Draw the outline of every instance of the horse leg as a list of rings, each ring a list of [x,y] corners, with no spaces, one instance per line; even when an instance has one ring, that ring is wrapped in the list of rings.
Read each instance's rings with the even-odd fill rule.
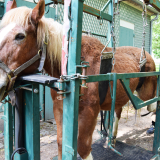
[[[147,106],[147,110],[150,112],[156,112],[157,102],[155,102]]]
[[[51,95],[54,102],[53,108],[54,116],[56,122],[57,128],[57,136],[58,152],[58,160],[61,160],[62,158],[62,131],[63,115],[63,102],[62,100],[58,100],[57,98],[57,94],[56,91],[55,91],[51,89]]]
[[[121,108],[115,109],[114,116],[113,128],[112,135],[113,139],[112,142],[112,146],[115,147],[117,134],[118,132],[118,123],[121,116],[122,108],[123,107],[119,107]]]
[[[91,153],[92,136],[94,129],[96,125],[97,119],[98,114],[100,110],[99,107],[94,106],[90,105],[91,106],[87,106],[81,107],[79,109],[79,118],[78,122],[79,127],[78,138],[78,152],[82,159],[85,160],[93,160]]]

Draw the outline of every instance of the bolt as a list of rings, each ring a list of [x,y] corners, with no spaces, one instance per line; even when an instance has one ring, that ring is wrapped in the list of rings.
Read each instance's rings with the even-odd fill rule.
[[[40,91],[38,89],[34,89],[34,93],[38,94],[37,93]]]

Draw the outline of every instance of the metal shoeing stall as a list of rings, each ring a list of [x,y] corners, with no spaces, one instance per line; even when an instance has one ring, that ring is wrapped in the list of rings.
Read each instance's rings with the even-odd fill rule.
[[[70,21],[69,38],[69,48],[69,53],[67,71],[67,76],[70,77],[66,80],[60,81],[58,79],[41,75],[33,75],[20,77],[16,82],[15,89],[16,87],[16,95],[17,99],[16,103],[16,107],[12,107],[9,102],[5,108],[3,119],[4,119],[5,153],[5,159],[8,160],[10,159],[13,152],[13,119],[16,121],[14,137],[15,139],[15,149],[22,147],[26,149],[20,149],[15,153],[14,158],[16,160],[40,160],[40,137],[39,104],[39,84],[50,87],[51,88],[58,89],[60,94],[65,97],[63,100],[63,133],[62,156],[62,160],[73,160],[77,159],[77,145],[78,123],[79,92],[79,87],[83,80],[83,86],[86,83],[109,80],[107,81],[113,81],[112,98],[112,105],[110,114],[109,129],[109,135],[108,146],[117,153],[120,153],[111,147],[112,140],[112,130],[114,117],[114,113],[116,92],[117,81],[119,78],[126,91],[135,108],[135,109],[139,109],[147,105],[157,101],[156,122],[154,139],[153,150],[154,158],[159,157],[158,153],[158,149],[160,146],[160,119],[159,121],[160,113],[160,96],[159,98],[160,91],[159,87],[160,83],[160,72],[140,73],[120,74],[112,73],[97,75],[91,75],[89,76],[85,75],[81,75],[81,68],[85,69],[88,65],[81,63],[81,46],[82,24],[82,15],[83,11],[89,14],[91,14],[101,19],[109,20],[110,24],[108,31],[110,35],[110,29],[112,24],[113,12],[113,4],[114,0],[110,0],[101,11],[86,5],[83,5],[84,0],[80,0],[76,1],[72,0],[70,7]],[[157,90],[156,97],[148,101],[144,102],[133,95],[129,87],[129,79],[137,77],[145,77],[148,76],[157,76]],[[159,10],[160,6],[159,1],[155,3],[151,1],[147,3],[154,3]],[[104,9],[109,5],[109,14],[104,13]],[[109,45],[109,46],[114,47],[113,41],[114,37],[113,36]],[[57,3],[63,3],[63,0],[53,0]],[[108,118],[106,116],[106,126],[108,126],[107,122]],[[21,99],[19,95],[24,96]],[[21,132],[17,128],[21,128]],[[20,136],[23,139],[19,139]],[[26,87],[28,88],[26,91]]]

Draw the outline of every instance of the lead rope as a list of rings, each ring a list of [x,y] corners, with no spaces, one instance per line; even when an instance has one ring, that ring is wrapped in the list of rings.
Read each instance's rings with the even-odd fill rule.
[[[146,64],[147,60],[146,61],[145,47],[145,37],[146,31],[145,33],[145,28],[148,24],[147,23],[147,7],[144,1],[143,2],[143,10],[142,14],[143,24],[143,31],[142,36],[143,34],[142,41],[142,49],[140,59],[139,65],[140,63],[140,69]]]

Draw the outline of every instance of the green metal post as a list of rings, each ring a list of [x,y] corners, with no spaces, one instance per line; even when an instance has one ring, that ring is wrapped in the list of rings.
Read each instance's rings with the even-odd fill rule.
[[[110,121],[109,119],[110,115],[110,111],[105,111],[105,117],[104,118],[106,130],[108,128]],[[108,10],[109,15],[112,15],[113,17],[113,0],[111,0],[109,4],[108,3],[109,7],[109,12]],[[111,30],[112,22],[108,22],[108,32],[107,39],[108,41],[111,35]],[[108,43],[108,47],[113,47],[113,39],[111,36],[111,40],[109,44]]]
[[[156,119],[155,128],[154,136],[153,147],[153,152],[154,154],[158,154],[158,149],[160,146],[160,100],[158,101],[157,102]],[[158,76],[157,85],[160,86],[160,80],[160,76]],[[159,97],[160,95],[160,87],[159,88]]]
[[[77,143],[78,123],[78,118],[79,98],[79,91],[80,81],[79,79],[75,79],[70,81],[70,85],[71,93],[66,95],[66,97],[63,101],[63,133],[62,154],[62,159],[65,160],[76,160],[77,158]],[[76,73],[76,65],[80,65],[81,45],[82,25],[83,2],[83,0],[77,0],[71,2],[71,28],[72,28],[70,36],[69,48],[68,69],[68,75],[71,75]]]
[[[5,146],[4,144],[5,148],[4,148],[5,150],[5,160],[10,160],[12,152],[13,152],[13,129],[12,114],[12,107],[10,103],[8,103],[5,105],[4,112],[4,116],[2,118],[4,121],[4,142]],[[7,98],[8,100],[8,97]]]
[[[0,18],[1,20],[4,14],[4,2],[0,2]]]
[[[28,160],[40,160],[40,123],[39,106],[39,84],[35,83],[32,86],[32,92],[30,91],[24,90],[24,94],[23,92],[24,98],[23,102],[24,112],[24,120],[25,124],[24,132],[25,134],[24,139],[25,147],[28,153]]]
[[[113,18],[113,0],[111,0],[111,2],[109,4],[109,11],[108,12],[110,16],[111,14]],[[111,35],[111,30],[112,22],[108,22],[108,33],[107,37],[108,37],[107,39],[108,41]],[[111,38],[111,40],[109,44],[108,43],[108,47],[113,47],[113,38]]]
[[[112,92],[111,95],[112,100],[111,109],[110,119],[110,123],[109,130],[110,128],[109,133],[109,144],[111,144],[112,137],[112,133],[114,118],[114,114],[115,106],[116,96],[117,82],[116,73],[114,73],[109,75],[113,76],[113,92],[111,91]]]
[[[109,148],[110,148],[115,152],[120,155],[122,154],[120,153],[112,147],[112,140],[113,136],[112,138],[113,123],[115,119],[114,118],[115,104],[116,100],[116,96],[117,82],[117,74],[115,73],[109,75],[113,77],[110,78],[113,79],[113,90],[112,88],[113,92],[111,91],[112,92],[111,95],[112,101],[110,114],[110,118],[109,131],[108,144]]]
[[[106,131],[107,130],[109,129],[109,125],[110,119],[109,121],[110,115],[110,111],[105,111],[104,118]]]

